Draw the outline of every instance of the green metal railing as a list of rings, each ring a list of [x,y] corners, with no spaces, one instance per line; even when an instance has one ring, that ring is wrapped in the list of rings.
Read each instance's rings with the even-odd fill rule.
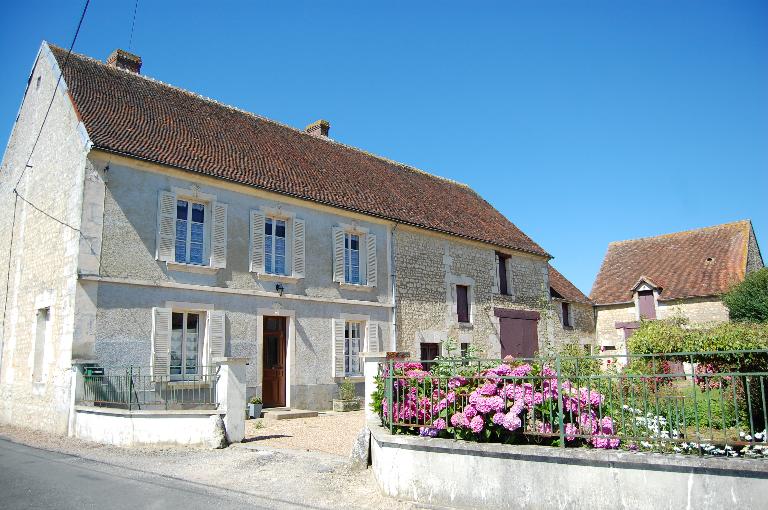
[[[115,368],[88,368],[84,371],[82,384],[76,395],[76,404],[136,410],[168,409],[213,409],[217,406],[216,383],[218,379],[218,367],[200,367],[197,374],[169,375],[154,375],[149,367],[130,366]]]
[[[562,446],[587,443],[604,448],[625,447],[631,449],[666,452],[762,456],[768,453],[765,430],[768,423],[768,350],[689,352],[642,355],[559,356],[509,360],[469,359],[448,358],[429,361],[431,370],[423,371],[405,361],[389,360],[380,364],[379,390],[382,404],[380,410],[382,421],[390,430],[484,441],[515,442],[541,442]]]

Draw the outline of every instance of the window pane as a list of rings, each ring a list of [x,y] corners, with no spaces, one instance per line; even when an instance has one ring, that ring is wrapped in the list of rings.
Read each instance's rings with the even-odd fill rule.
[[[188,202],[183,200],[177,200],[177,219],[181,219],[186,220],[188,219]]]
[[[183,240],[177,240],[175,246],[175,262],[186,262],[186,242]]]
[[[196,243],[190,243],[190,253],[189,262],[196,264],[202,264],[203,260],[203,245]]]
[[[194,223],[194,221],[191,225],[191,242],[199,243],[203,243],[204,235],[204,225],[201,223]]]
[[[182,352],[183,330],[184,323],[183,318],[183,313],[172,313],[172,330],[170,356],[170,375],[178,375],[182,373]]]
[[[193,222],[202,223],[204,222],[204,204],[192,203],[192,217],[191,219]]]
[[[285,257],[283,256],[275,256],[275,264],[274,273],[277,274],[282,275],[286,274],[285,261]]]
[[[283,220],[277,220],[275,224],[276,229],[275,230],[275,234],[276,236],[284,238],[285,236],[285,221]]]
[[[267,218],[265,222],[265,234],[271,237],[272,233],[272,220],[271,218]]]
[[[359,248],[359,237],[356,235],[352,235],[350,238],[350,248],[353,250],[358,250]]]
[[[185,359],[185,374],[196,374],[198,366],[198,357],[199,335],[198,329],[199,319],[199,314],[187,314],[186,348]]]

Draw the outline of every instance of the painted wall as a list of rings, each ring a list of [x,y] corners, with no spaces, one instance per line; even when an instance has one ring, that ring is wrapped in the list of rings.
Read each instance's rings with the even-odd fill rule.
[[[509,271],[510,295],[501,296],[495,288],[496,261],[494,248],[483,244],[398,226],[394,234],[394,257],[397,270],[396,283],[397,349],[419,357],[421,342],[441,342],[449,339],[455,343],[473,343],[483,356],[494,357],[500,356],[499,323],[493,312],[494,307],[537,310],[548,302],[549,292],[547,261],[543,258],[522,253],[510,253]],[[458,284],[470,286],[470,324],[460,324],[456,315],[455,294],[454,286]],[[547,320],[541,320],[538,325],[540,346],[550,340]]]
[[[79,228],[84,169],[86,165],[87,139],[81,136],[79,121],[63,82],[59,86],[33,157],[18,186],[19,200],[15,201],[12,191],[26,162],[54,92],[59,73],[56,62],[44,44],[32,70],[28,87],[0,169],[0,261],[0,303],[6,307],[0,322],[0,421],[58,433],[66,433],[70,395],[70,366],[80,237],[78,232],[60,222]],[[49,307],[49,324],[42,349],[42,371],[36,378],[33,374],[38,309]],[[9,276],[7,272],[12,221],[14,209],[16,214]],[[37,209],[61,221],[54,221]],[[6,280],[10,292],[5,296]]]
[[[382,491],[387,495],[424,504],[456,508],[545,509],[580,508],[601,509],[630,508],[634,509],[683,508],[709,509],[732,508],[764,508],[768,492],[763,460],[706,459],[693,456],[666,455],[537,446],[489,444],[399,435],[393,436],[376,424],[371,424],[371,453],[373,473]]]

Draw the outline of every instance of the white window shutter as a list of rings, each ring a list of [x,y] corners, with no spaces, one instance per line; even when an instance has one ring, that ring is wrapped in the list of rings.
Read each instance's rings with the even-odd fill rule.
[[[369,321],[367,325],[367,336],[368,340],[367,351],[370,352],[381,352],[381,347],[380,343],[379,334],[378,323],[373,321]]]
[[[499,264],[505,262],[499,258],[498,254],[495,254],[494,278],[493,283],[492,294],[500,294]]]
[[[152,311],[151,361],[151,372],[155,380],[160,380],[165,377],[169,376],[170,370],[171,321],[173,311],[169,308],[160,308],[154,307]]]
[[[208,327],[208,362],[211,363],[214,359],[225,355],[225,344],[226,340],[225,327],[225,315],[224,311],[208,311],[207,317]]]
[[[158,205],[156,258],[156,260],[175,262],[175,240],[176,206],[176,197],[175,193],[164,191],[160,191]]]
[[[293,276],[300,278],[305,277],[305,220],[296,218],[293,221]]]
[[[212,207],[211,244],[211,267],[218,268],[225,268],[227,256],[227,205],[219,202],[213,202]]]
[[[257,210],[250,210],[250,271],[259,274],[264,273],[264,259],[265,215],[261,212]]]
[[[333,228],[333,281],[343,283],[345,280],[344,263],[344,257],[345,253],[344,246],[344,241],[345,233],[343,229],[339,228]]]
[[[345,346],[345,321],[341,319],[333,319],[333,339],[332,362],[332,377],[345,377],[345,372],[344,348]]]
[[[377,263],[376,240],[376,235],[371,233],[366,235],[367,248],[366,253],[367,257],[366,262],[366,268],[367,278],[366,282],[368,286],[375,287],[377,286]]]

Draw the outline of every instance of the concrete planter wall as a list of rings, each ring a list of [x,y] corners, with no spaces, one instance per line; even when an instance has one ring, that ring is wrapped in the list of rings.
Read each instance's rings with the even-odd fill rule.
[[[333,399],[333,411],[338,412],[343,412],[356,411],[360,409],[360,402],[358,399],[346,400],[341,400]]]
[[[374,474],[383,492],[391,496],[430,504],[472,508],[541,508],[639,509],[678,508],[714,509],[727,508],[764,508],[768,499],[768,463],[760,460],[714,458],[592,450],[581,448],[565,449],[524,445],[516,446],[392,435],[371,419],[371,455]]]

